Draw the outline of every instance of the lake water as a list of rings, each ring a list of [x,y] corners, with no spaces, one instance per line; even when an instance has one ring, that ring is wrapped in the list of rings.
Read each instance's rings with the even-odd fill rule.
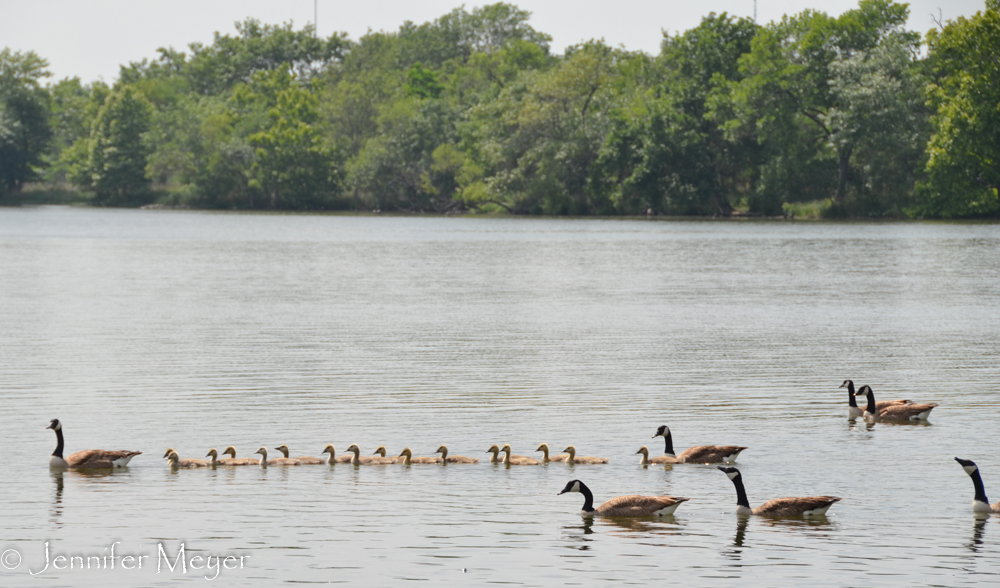
[[[971,512],[973,487],[953,456],[977,460],[992,501],[1000,497],[1000,224],[743,222],[271,215],[43,207],[0,210],[0,432],[7,474],[1,477],[0,586],[158,586],[215,575],[214,571],[157,568],[160,546],[172,560],[182,542],[187,556],[245,556],[243,569],[221,569],[214,584],[259,587],[304,583],[398,586],[412,580],[454,585],[607,586],[663,584],[802,586],[996,585],[1000,580],[1000,517],[977,519]],[[460,466],[240,468],[171,471],[160,458],[169,445],[187,458],[235,444],[241,458],[285,442],[295,455],[319,455],[327,442],[342,452],[352,443],[429,456],[441,443],[485,462]],[[844,497],[821,521],[738,519],[732,483],[712,466],[639,467],[635,452],[642,444],[661,454],[662,441],[650,438],[659,424],[671,425],[677,450],[700,444],[749,445],[739,460],[752,506],[780,496],[830,494]],[[574,477],[586,481],[599,502],[620,494],[672,494],[692,499],[663,521],[586,521],[580,494],[556,495]],[[845,378],[872,385],[878,397],[940,403],[928,425],[874,425],[847,420]],[[110,475],[50,472],[47,462],[56,440],[45,427],[53,417],[63,420],[68,452],[91,448],[142,450],[129,468]],[[485,463],[490,444],[508,443],[527,456],[542,442],[612,459],[606,466],[499,467]],[[44,569],[46,541],[51,556],[105,556],[146,555],[142,569]]]

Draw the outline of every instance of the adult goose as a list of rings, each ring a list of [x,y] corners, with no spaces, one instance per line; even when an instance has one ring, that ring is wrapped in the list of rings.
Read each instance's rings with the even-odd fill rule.
[[[438,457],[413,457],[411,449],[407,447],[401,453],[399,457],[400,461],[396,462],[404,465],[423,464],[438,464],[443,463],[443,459]]]
[[[550,450],[547,443],[541,443],[535,452],[542,451],[543,455],[542,463],[557,462],[562,462],[566,461],[569,455],[565,453],[555,455],[550,457]]]
[[[737,494],[737,515],[755,515],[773,517],[799,517],[822,516],[835,503],[841,500],[841,497],[829,496],[792,497],[773,499],[756,508],[750,508],[740,472],[737,468],[719,466],[719,470],[724,472],[734,484]]]
[[[295,458],[291,458],[299,462],[299,465],[319,465],[328,463],[328,460],[322,458],[307,456],[299,456]],[[287,445],[283,444],[275,448],[283,454],[284,458],[289,458],[289,449]]]
[[[170,467],[183,468],[195,468],[208,467],[212,464],[207,460],[199,459],[180,459],[176,451],[170,448],[164,456],[164,459],[167,459]]]
[[[563,451],[569,455],[565,462],[570,465],[579,464],[605,464],[609,463],[609,458],[586,456],[576,457],[576,446],[570,445]]]
[[[261,467],[276,466],[294,466],[299,465],[298,460],[283,457],[269,460],[267,458],[267,451],[266,447],[262,446],[254,453],[262,455],[258,463]]]
[[[445,445],[441,445],[436,451],[435,453],[440,453],[443,460],[447,463],[472,464],[481,462],[478,458],[474,458],[461,455],[449,455],[448,449]]]
[[[329,457],[326,462],[331,465],[338,463],[351,463],[354,455],[349,455],[338,457],[336,457],[336,452],[335,448],[333,444],[327,444],[324,449],[322,453],[329,453]]]
[[[674,456],[664,455],[651,458],[649,456],[649,451],[646,446],[642,446],[635,454],[642,454],[643,457],[639,460],[641,465],[659,464],[674,464],[678,463],[677,458]]]
[[[1000,513],[1000,501],[994,504],[990,505],[985,492],[978,466],[973,461],[961,459],[955,456],[955,460],[962,466],[964,470],[972,479],[974,485],[975,493],[973,504],[973,511],[977,513]]]
[[[935,403],[914,403],[899,405],[891,405],[879,410],[871,386],[865,385],[858,390],[857,395],[866,395],[867,403],[863,416],[867,422],[889,421],[904,422],[921,420],[926,421],[931,411],[939,405]]]
[[[585,516],[598,515],[612,517],[646,517],[672,515],[681,503],[689,500],[689,498],[669,496],[653,496],[631,495],[614,497],[595,509],[593,495],[589,488],[580,480],[571,480],[559,494],[574,492],[583,493],[585,500],[581,513]]]
[[[677,455],[674,451],[671,432],[668,426],[661,425],[652,438],[663,436],[665,444],[665,455],[675,457],[677,463],[698,463],[702,464],[723,462],[730,463],[734,462],[740,453],[748,447],[730,445],[726,446],[712,445],[707,445],[692,447]]]
[[[863,417],[865,408],[857,406],[855,387],[853,381],[848,379],[843,382],[839,388],[847,388],[849,395],[849,418]],[[911,400],[895,399],[893,400],[884,400],[876,402],[876,409],[880,411],[884,408],[895,405],[910,404]]]
[[[50,467],[82,469],[107,469],[127,466],[132,458],[143,453],[136,451],[113,451],[98,449],[78,451],[65,458],[63,457],[64,441],[61,422],[57,419],[52,419],[47,429],[53,429],[57,438],[57,447],[51,455],[49,462]]]

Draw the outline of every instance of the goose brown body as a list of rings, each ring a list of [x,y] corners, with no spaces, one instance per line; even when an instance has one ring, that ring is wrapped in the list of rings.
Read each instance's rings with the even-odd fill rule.
[[[64,440],[61,422],[57,419],[52,419],[48,428],[54,430],[57,438],[57,447],[50,457],[49,463],[50,467],[81,469],[109,469],[117,467],[126,467],[132,458],[143,453],[138,451],[126,451],[95,449],[79,451],[63,458]]]
[[[350,459],[349,463],[353,465],[386,465],[395,463],[394,459],[371,456],[361,457],[360,454],[360,447],[356,444],[351,444],[347,449],[347,451],[353,454]]]
[[[259,465],[259,459],[251,458],[236,458],[236,450],[234,446],[227,446],[223,452],[224,455],[229,455],[232,457],[219,460],[228,462],[221,465],[242,466]]]
[[[662,424],[652,438],[663,436],[665,444],[665,455],[675,457],[675,463],[696,463],[700,464],[730,462],[734,462],[740,453],[748,448],[744,446],[728,445],[703,445],[690,448],[676,455],[673,449],[672,434],[668,426]]]
[[[593,495],[589,488],[580,480],[571,480],[559,494],[570,492],[578,492],[584,494],[585,502],[580,514],[587,516],[596,515],[611,517],[646,517],[671,515],[680,504],[690,499],[684,497],[631,495],[615,497],[594,508],[593,503]]]
[[[887,421],[905,422],[909,421],[927,420],[931,411],[939,405],[935,403],[915,403],[892,405],[880,409],[874,398],[874,394],[870,386],[866,385],[860,388],[856,395],[866,395],[867,403],[863,416],[867,422]]]
[[[863,417],[865,411],[864,407],[858,407],[855,396],[856,396],[853,380],[845,380],[839,388],[848,388],[849,408],[849,417],[854,418]],[[876,411],[880,411],[885,408],[896,405],[902,405],[909,404],[913,401],[901,399],[894,399],[892,400],[884,400],[876,402]]]
[[[387,448],[383,445],[377,448],[373,455],[378,455],[381,460],[380,464],[391,464],[402,463],[405,461],[401,457],[387,456]]]
[[[448,449],[445,445],[441,445],[435,452],[441,454],[441,459],[443,459],[445,463],[468,464],[472,464],[481,462],[478,458],[474,458],[461,455],[449,455]]]
[[[339,457],[336,457],[336,452],[335,448],[333,444],[327,444],[324,449],[322,453],[327,453],[331,456],[327,459],[327,463],[331,464],[342,463],[346,464],[351,462],[353,458],[353,455],[347,455]]]
[[[767,502],[756,508],[750,508],[740,472],[737,468],[729,467],[718,467],[719,470],[724,472],[733,483],[737,494],[737,515],[754,515],[772,517],[796,517],[823,516],[832,505],[840,501],[841,497],[831,496],[789,497],[774,499]]]

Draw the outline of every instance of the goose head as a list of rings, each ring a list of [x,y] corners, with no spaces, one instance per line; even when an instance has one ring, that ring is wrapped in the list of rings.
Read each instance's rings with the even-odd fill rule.
[[[727,467],[719,466],[716,468],[725,473],[730,480],[733,480],[741,475],[740,471],[736,468],[732,467]]]
[[[411,448],[407,447],[398,455],[401,457],[408,457],[412,458],[412,453]]]
[[[558,494],[560,495],[565,493],[574,492],[580,492],[581,488],[582,482],[578,480],[572,480],[567,483],[563,490]]]
[[[971,476],[978,470],[978,466],[974,462],[970,460],[966,460],[955,457],[954,459],[961,465],[966,473]]]
[[[563,450],[563,452],[569,454],[570,458],[575,458],[576,449],[575,446],[571,445],[569,446]]]
[[[163,456],[163,460],[169,458],[170,454],[175,452],[175,449],[171,447],[166,450]]]
[[[670,431],[669,427],[665,425],[661,425],[661,426],[657,428],[656,433],[651,437],[653,438],[662,436],[664,437],[671,432]]]
[[[442,454],[442,458],[446,458],[448,453],[448,448],[444,445],[440,445],[434,453],[438,453]]]
[[[647,457],[648,459],[648,454],[649,452],[647,447],[646,446],[642,446],[636,453],[637,454],[641,454]]]
[[[332,455],[335,455],[335,448],[333,444],[327,444],[323,450],[322,453],[328,453]]]
[[[233,458],[237,457],[236,456],[236,450],[234,446],[227,446],[223,452],[223,455],[229,455]]]
[[[508,457],[509,457],[512,451],[510,444],[504,444],[499,450],[505,453],[506,453]]]
[[[218,459],[218,453],[216,448],[212,448],[206,455],[206,457],[211,457],[214,459]]]
[[[381,456],[382,457],[386,457],[387,451],[386,447],[384,445],[380,445],[376,450],[373,454],[373,455],[377,454]]]
[[[165,457],[168,461],[170,465],[177,465],[179,461],[179,456],[176,452],[171,450],[167,454]]]
[[[277,450],[281,452],[285,458],[289,458],[289,449],[287,445],[283,444],[275,448]]]
[[[853,381],[848,379],[843,382],[839,387],[840,388],[848,388],[853,387]]]
[[[261,446],[255,453],[255,454],[259,454],[261,455],[263,460],[267,460],[267,450],[265,446]]]
[[[360,453],[360,449],[358,445],[356,444],[352,444],[347,448],[346,452],[352,452],[359,456]]]
[[[549,447],[547,443],[541,443],[535,451],[538,452],[543,452],[547,456],[550,450]]]
[[[59,420],[60,419],[53,419],[50,421],[50,425],[45,428],[47,429],[51,429],[56,431],[61,430],[61,424]]]
[[[490,446],[490,448],[485,452],[489,453],[493,453],[495,455],[496,455],[501,451],[500,447],[496,444],[494,444]]]

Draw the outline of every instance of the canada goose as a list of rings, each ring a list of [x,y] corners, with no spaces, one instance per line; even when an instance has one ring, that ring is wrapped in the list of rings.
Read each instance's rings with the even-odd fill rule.
[[[549,447],[547,443],[541,443],[536,451],[540,451],[543,452],[543,456],[542,463],[557,462],[565,462],[570,455],[564,453],[555,455],[550,457],[549,453],[550,451]]]
[[[643,456],[640,461],[640,465],[661,464],[675,464],[679,462],[676,457],[668,455],[657,456],[653,458],[649,458],[649,452],[647,446],[643,446],[635,453]]]
[[[133,457],[139,455],[143,452],[131,451],[85,450],[71,454],[68,458],[63,458],[64,442],[61,422],[57,419],[52,419],[47,429],[54,429],[57,439],[57,447],[51,455],[49,462],[50,467],[85,469],[108,469],[116,467],[125,467]]]
[[[460,455],[448,456],[448,449],[445,445],[441,445],[436,451],[435,453],[441,453],[441,459],[443,459],[445,463],[455,463],[468,464],[479,463],[480,459]]]
[[[316,465],[327,464],[329,460],[321,458],[306,456],[297,456],[294,460],[298,461],[298,465]],[[287,445],[283,444],[275,448],[283,454],[284,458],[289,458],[289,449]]]
[[[218,452],[216,448],[212,448],[205,456],[210,458],[209,462],[211,466],[215,467],[218,466],[228,466],[245,465],[242,459],[226,458],[218,459]],[[258,460],[253,460],[248,458],[251,463],[256,464]]]
[[[254,458],[236,458],[236,450],[234,446],[227,446],[223,452],[224,455],[230,455],[234,463],[226,464],[229,465],[240,466],[259,465],[259,460]]]
[[[719,466],[719,470],[724,472],[734,484],[737,494],[737,515],[755,515],[775,517],[822,516],[835,503],[841,500],[841,497],[829,496],[792,497],[773,499],[756,508],[751,509],[745,491],[740,471],[736,468]]]
[[[328,453],[330,456],[327,461],[330,465],[337,463],[349,463],[353,460],[353,455],[347,455],[339,457],[336,457],[336,452],[335,448],[333,444],[327,444],[324,449],[322,453]]]
[[[692,447],[684,451],[679,455],[675,455],[672,440],[672,434],[668,426],[662,425],[657,430],[653,437],[664,436],[665,446],[665,455],[670,456],[676,456],[676,463],[717,463],[722,462],[731,463],[735,461],[741,451],[748,449],[745,447],[732,445],[728,446],[707,445]]]
[[[393,464],[402,463],[405,461],[397,457],[391,456],[387,456],[387,450],[385,446],[381,444],[372,455],[378,455],[381,459],[380,463],[385,464]]]
[[[509,444],[505,444],[501,447],[501,451],[505,454],[502,463],[509,465],[539,465],[542,463],[535,459],[525,456],[511,455],[511,447]]]
[[[609,459],[606,458],[587,456],[576,457],[576,446],[570,445],[563,451],[569,455],[565,462],[570,465],[579,464],[605,464],[609,463]]]
[[[292,466],[299,465],[298,460],[283,457],[270,460],[267,459],[267,451],[266,447],[262,446],[254,453],[260,454],[261,457],[258,463],[261,467],[274,466]]]
[[[502,459],[499,458],[498,455],[500,452],[500,447],[496,444],[494,444],[485,452],[489,453],[493,453],[489,459],[489,463],[502,463]]]
[[[849,417],[852,418],[862,417],[864,412],[864,408],[858,406],[855,397],[856,396],[854,384],[852,380],[845,380],[839,388],[847,388],[849,395]],[[889,406],[896,405],[910,404],[911,400],[895,399],[893,400],[885,400],[876,402],[876,409],[879,411]]]
[[[391,462],[385,460],[389,458],[373,457],[360,457],[360,447],[356,444],[352,444],[347,448],[347,452],[353,453],[350,462],[353,465],[385,465]]]
[[[401,453],[399,457],[403,460],[399,462],[405,465],[418,464],[438,464],[443,463],[442,458],[436,457],[413,457],[410,448],[406,447]]]
[[[974,485],[975,493],[973,505],[973,511],[979,513],[1000,513],[1000,501],[992,505],[990,505],[985,493],[983,484],[978,466],[973,462],[955,457],[955,459],[972,479]]]
[[[939,404],[933,403],[915,403],[900,405],[893,405],[880,409],[875,401],[874,394],[870,386],[864,385],[858,390],[857,395],[866,395],[867,401],[864,417],[867,422],[888,421],[904,421],[927,420],[930,413]]]
[[[190,468],[210,467],[210,462],[202,459],[180,459],[176,451],[171,449],[164,455],[164,459],[167,459],[170,467]]]
[[[643,517],[672,515],[679,505],[689,499],[684,497],[631,495],[612,498],[595,509],[593,505],[593,495],[589,488],[580,480],[571,480],[559,494],[571,492],[578,492],[583,494],[586,499],[580,514],[587,515],[597,515],[613,517]]]

